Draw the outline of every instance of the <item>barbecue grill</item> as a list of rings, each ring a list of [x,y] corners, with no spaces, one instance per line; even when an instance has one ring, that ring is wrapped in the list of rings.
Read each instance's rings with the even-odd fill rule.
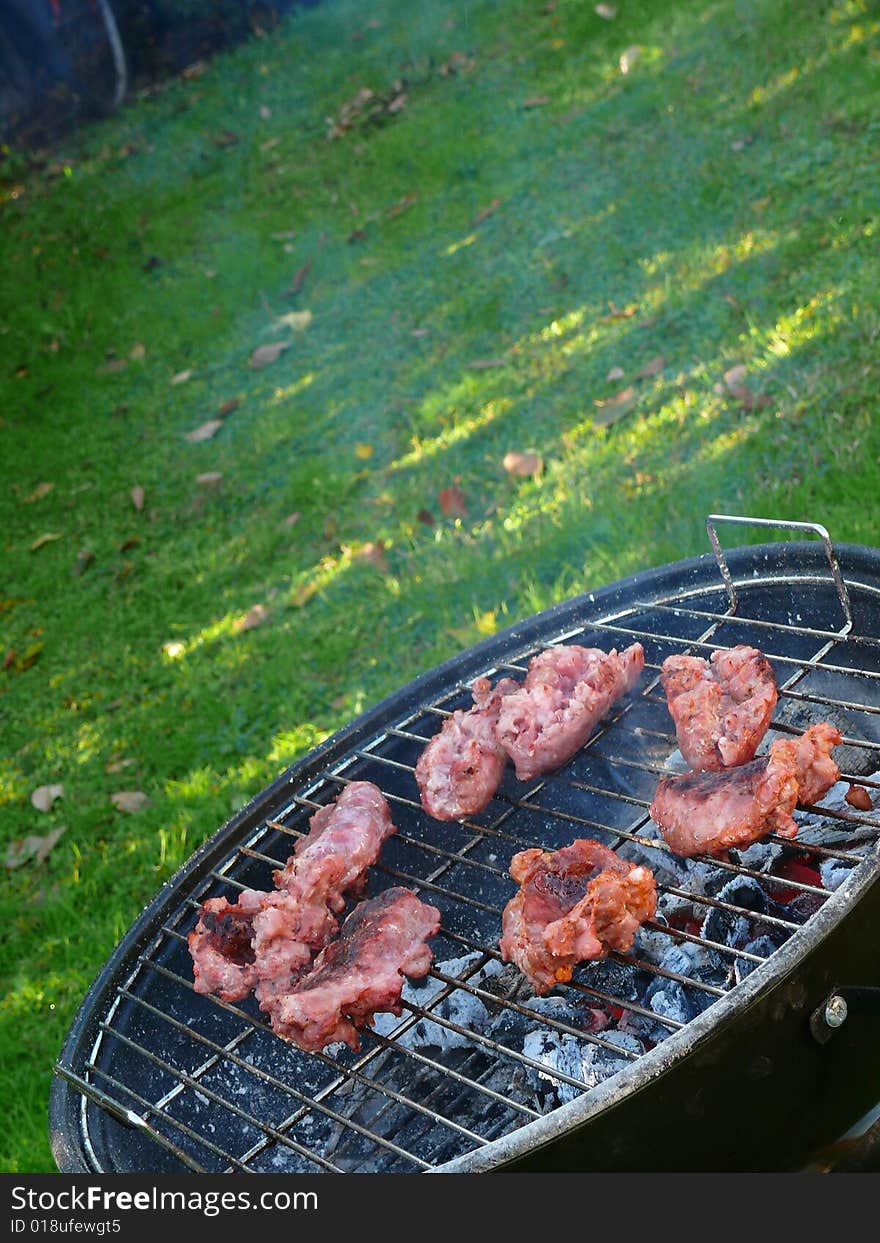
[[[821,525],[714,516],[706,521],[713,551],[571,599],[462,653],[382,702],[289,769],[206,842],[140,916],[97,978],[77,1014],[55,1068],[50,1114],[54,1158],[64,1172],[481,1171],[499,1169],[803,1169],[880,1101],[876,1032],[879,981],[877,815],[850,807],[837,786],[820,808],[804,812],[797,842],[772,837],[721,859],[680,860],[665,848],[647,814],[651,794],[677,746],[658,676],[665,656],[752,643],[771,660],[781,692],[771,729],[792,734],[823,718],[842,728],[842,782],[857,782],[877,798],[880,755],[880,551],[845,544],[836,549]],[[370,875],[370,893],[402,883],[442,910],[434,966],[424,980],[406,984],[402,1017],[380,1014],[357,1054],[339,1046],[308,1055],[275,1037],[252,1001],[230,1004],[194,993],[186,938],[206,897],[235,897],[244,886],[271,888],[270,869],[282,865],[313,814],[352,780],[370,780],[383,789],[398,828]],[[477,675],[522,674],[530,657],[553,643],[620,648],[637,639],[645,647],[646,669],[637,690],[617,704],[581,752],[561,770],[520,784],[510,770],[486,811],[460,823],[439,824],[421,810],[413,774],[416,759],[447,713],[469,705],[468,685]],[[631,953],[580,966],[571,982],[538,999],[498,953],[501,911],[515,889],[506,872],[512,855],[525,847],[557,848],[583,835],[655,868],[659,912],[640,932]],[[794,539],[725,551],[717,533],[721,523],[787,530]]]

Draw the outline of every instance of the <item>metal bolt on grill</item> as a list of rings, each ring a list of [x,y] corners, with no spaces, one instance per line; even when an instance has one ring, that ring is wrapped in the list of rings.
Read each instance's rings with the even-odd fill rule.
[[[816,928],[876,876],[877,815],[857,812],[839,798],[805,813],[796,843],[772,836],[722,859],[675,857],[657,835],[646,810],[676,743],[659,680],[660,664],[672,652],[706,653],[745,642],[761,648],[775,668],[780,694],[772,730],[797,734],[810,722],[826,718],[843,729],[842,780],[880,790],[880,584],[858,567],[847,577],[824,527],[714,516],[707,523],[714,553],[572,600],[480,645],[401,691],[292,768],[199,851],[129,933],[86,999],[56,1068],[53,1113],[54,1148],[61,1168],[172,1171],[417,1171],[496,1167],[563,1132],[568,1118],[582,1122],[672,1062],[675,1053],[760,995]],[[312,814],[352,780],[372,780],[387,797],[398,829],[371,873],[371,893],[392,884],[408,885],[442,911],[433,967],[425,979],[405,986],[403,1016],[380,1015],[357,1055],[339,1047],[309,1056],[273,1036],[253,1001],[233,1005],[194,993],[186,940],[202,900],[269,884],[269,869],[282,866]],[[469,703],[468,685],[477,675],[521,674],[532,656],[552,644],[618,647],[638,639],[645,647],[647,673],[567,766],[530,783],[519,783],[508,771],[495,800],[476,818],[442,826],[422,812],[412,770],[421,750],[450,712]],[[641,930],[632,953],[581,966],[570,983],[536,999],[517,970],[499,959],[501,911],[515,888],[507,873],[511,855],[528,847],[558,848],[579,836],[593,837],[655,869],[659,914]],[[721,521],[818,535],[822,543],[788,543],[724,553],[716,531]]]

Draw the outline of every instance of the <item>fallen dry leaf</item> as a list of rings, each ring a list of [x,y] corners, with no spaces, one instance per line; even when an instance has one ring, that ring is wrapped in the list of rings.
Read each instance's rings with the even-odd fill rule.
[[[432,527],[435,525],[435,520],[431,512],[425,509],[420,509],[416,516],[417,520],[427,526]]]
[[[64,784],[49,784],[36,788],[31,795],[31,803],[38,811],[48,812],[56,800],[63,798],[64,794]]]
[[[625,75],[629,73],[641,57],[641,47],[638,45],[631,45],[624,50],[620,57],[619,62],[620,72]]]
[[[610,369],[606,377],[607,382],[614,382],[623,379],[625,374],[624,370],[620,366],[615,366]]]
[[[32,859],[41,864],[45,862],[54,846],[66,830],[66,826],[59,826],[44,836],[30,835],[22,839],[10,842],[8,846],[4,861],[5,866],[10,869],[18,868]]]
[[[213,419],[206,422],[185,435],[185,439],[191,443],[200,443],[213,437],[223,425],[222,419]]]
[[[486,359],[480,359],[474,360],[466,364],[469,369],[481,370],[497,368],[506,366],[506,360],[503,358],[490,358]]]
[[[132,758],[121,758],[109,761],[105,766],[105,772],[109,774],[115,773],[123,770],[136,764],[136,760]]]
[[[599,317],[601,321],[605,322],[626,319],[632,317],[638,308],[636,304],[631,304],[624,308],[618,308],[613,301],[609,301],[609,314]]]
[[[496,198],[486,207],[477,214],[472,222],[473,226],[477,226],[487,219],[496,212],[501,205],[501,200]]]
[[[274,342],[256,348],[251,355],[249,361],[249,366],[254,369],[258,369],[274,363],[284,351],[290,348],[292,342]]]
[[[118,546],[118,550],[120,553],[124,553],[140,545],[141,543],[141,538],[137,534],[126,539]]]
[[[286,516],[281,523],[282,527],[289,529],[296,525],[296,524],[300,519],[301,515],[299,511],[295,511]]]
[[[5,671],[11,668],[15,664],[17,655],[15,648],[9,648],[6,652],[3,658],[2,665],[2,669]]]
[[[54,482],[46,481],[41,481],[28,496],[24,499],[22,503],[27,504],[31,504],[43,498],[51,492],[55,486]]]
[[[278,317],[276,321],[279,325],[285,326],[294,331],[304,331],[310,326],[313,320],[313,313],[307,309],[297,311],[292,311]],[[283,348],[288,348],[289,343],[286,343]]]
[[[138,485],[131,489],[130,496],[135,509],[139,512],[143,511],[145,500],[145,491],[142,486]]]
[[[206,487],[216,486],[222,480],[223,476],[221,472],[213,471],[202,473],[196,476],[196,483],[201,486]]]
[[[656,356],[645,363],[635,375],[635,379],[643,379],[652,377],[660,373],[663,369],[665,365],[665,360],[663,356]]]
[[[597,15],[604,20],[609,21],[614,20],[617,14],[617,8],[611,5],[605,3],[601,3],[595,6],[594,10]]]
[[[389,573],[389,568],[385,553],[385,546],[383,541],[380,539],[374,542],[368,542],[361,547],[356,554],[356,559],[366,561],[385,574]]]
[[[254,629],[266,623],[269,619],[270,615],[268,610],[263,604],[259,603],[251,607],[245,615],[238,619],[234,624],[234,629],[236,633],[240,633]]]
[[[142,343],[138,342],[133,345],[129,353],[130,358],[135,361],[142,361],[146,356],[146,346]]]
[[[119,810],[128,813],[136,813],[149,805],[151,801],[143,791],[121,791],[110,794],[111,803]]]
[[[30,551],[34,552],[38,550],[49,543],[56,541],[62,538],[62,533],[48,532],[43,534],[33,541],[30,546]]]
[[[390,219],[396,218],[405,212],[415,204],[418,200],[419,196],[417,192],[411,191],[398,200],[389,207],[386,212],[386,216]]]
[[[542,457],[532,449],[525,452],[511,451],[504,456],[502,464],[504,468],[509,474],[521,477],[532,477],[540,473],[543,467]]]
[[[217,411],[217,417],[222,419],[227,417],[240,407],[240,398],[233,398],[221,404]]]
[[[527,110],[542,107],[551,101],[549,95],[535,95],[527,98],[522,102],[522,107]]]
[[[233,131],[228,129],[224,129],[212,137],[212,141],[215,146],[219,148],[225,148],[239,143],[239,135]]]
[[[193,374],[192,369],[186,369],[172,376],[169,382],[173,385],[177,385],[188,382],[192,378]]]
[[[637,401],[634,387],[630,384],[608,399],[595,401],[599,411],[594,415],[594,424],[600,426],[606,426],[618,420],[630,411]]]
[[[723,376],[724,382],[728,389],[732,392],[738,387],[742,385],[746,378],[747,374],[747,367],[742,364],[738,364],[726,371]]]
[[[82,548],[77,555],[77,559],[73,567],[72,572],[75,576],[80,576],[94,563],[95,557],[93,550],[86,548]]]
[[[466,517],[466,504],[463,490],[457,485],[451,485],[440,490],[438,494],[438,501],[443,514],[447,516]]]
[[[297,294],[302,290],[311,267],[311,260],[307,259],[296,272],[288,288],[288,293],[293,295]]]

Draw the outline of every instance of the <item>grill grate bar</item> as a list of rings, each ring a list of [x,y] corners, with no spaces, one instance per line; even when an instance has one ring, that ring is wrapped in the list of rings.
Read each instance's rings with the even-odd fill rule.
[[[91,1073],[98,1075],[115,1088],[124,1092],[155,1117],[174,1127],[205,1149],[224,1159],[230,1159],[241,1174],[250,1172],[238,1161],[227,1154],[220,1146],[200,1134],[188,1125],[159,1109],[129,1086],[98,1066],[90,1060],[86,1065],[86,1069]],[[198,1172],[206,1172],[203,1167],[197,1166]]]
[[[312,1162],[333,1172],[341,1172],[324,1159],[290,1138],[274,1126],[255,1117],[183,1070],[174,1066],[109,1024],[101,1023],[100,1029],[123,1043],[133,1051],[144,1057],[164,1072],[184,1083],[189,1088],[201,1094],[232,1113],[249,1125],[269,1136],[276,1142]],[[242,1163],[219,1148],[218,1153],[237,1166]],[[151,1105],[152,1112],[168,1120],[171,1116]],[[208,1141],[202,1140],[207,1146]]]
[[[506,1107],[532,1117],[539,1116],[527,1106],[518,1103],[490,1089],[480,1089],[478,1084],[410,1048],[402,1046],[379,1033],[371,1030],[370,1036],[387,1047],[388,1051],[401,1052],[427,1066],[458,1079],[469,1087],[475,1087]],[[417,1103],[352,1068],[342,1068],[336,1060],[323,1054],[316,1054],[336,1070],[342,1070],[343,1077],[354,1079],[362,1085],[392,1096],[397,1101],[418,1111],[420,1107]],[[231,1004],[214,999],[225,1008],[247,1022],[253,1031],[268,1031],[268,1025],[252,1018],[248,1013]],[[149,959],[143,959],[147,964],[182,986],[194,992],[192,982]],[[290,1094],[300,1099],[310,1107],[314,1104],[323,1112],[333,1116],[333,1111],[324,1106],[314,1097],[308,1097],[291,1088],[287,1088]],[[432,1022],[443,1021],[434,1017],[428,1009],[412,1006],[411,1010],[416,1016],[415,1022],[425,1017]],[[432,1113],[432,1120],[444,1122],[453,1129],[461,1130],[458,1124]],[[448,996],[453,989],[447,989],[430,1001],[432,1005]],[[182,940],[186,939],[174,930],[168,929],[171,935]],[[459,987],[460,981],[455,981],[455,987]],[[340,1082],[332,1090],[339,1088]]]
[[[632,608],[636,610],[666,612],[678,617],[683,616],[768,629],[774,631],[850,644],[874,647],[880,647],[880,638],[862,635],[849,631],[845,633],[807,627],[790,623],[779,623],[732,613],[719,614],[687,606],[656,602],[649,605],[643,601],[634,603]]]
[[[375,1140],[398,1156],[410,1156],[395,1144],[373,1135],[370,1130],[355,1123],[323,1103],[313,1105],[312,1099],[268,1072],[229,1052],[224,1055],[231,1062],[273,1087],[279,1089],[292,1098],[309,1107],[307,1112],[317,1111],[336,1122],[350,1127],[366,1137]],[[123,994],[164,1020],[197,1042],[222,1054],[225,1050],[213,1041],[126,990],[121,990]],[[447,1118],[445,1124],[475,1143],[484,1143],[481,1137]],[[419,1106],[408,1098],[395,1092],[396,1101],[417,1110]],[[308,1153],[310,1159],[321,1163],[321,1158],[314,1154],[306,1146],[302,1146],[303,1155]],[[367,1084],[372,1088],[380,1086],[367,1078]]]
[[[72,1071],[61,1063],[55,1063],[54,1074],[78,1090],[82,1096],[91,1101],[124,1125],[130,1126],[147,1135],[161,1147],[172,1154],[195,1173],[207,1173],[206,1169],[176,1144],[149,1124],[143,1117],[123,1107],[116,1099],[104,1092],[93,1083]],[[119,1084],[121,1088],[135,1099],[137,1095],[123,1084]],[[111,1076],[98,1072],[115,1083]],[[94,1068],[90,1062],[87,1067],[91,1072]],[[142,1102],[151,1110],[149,1102]]]

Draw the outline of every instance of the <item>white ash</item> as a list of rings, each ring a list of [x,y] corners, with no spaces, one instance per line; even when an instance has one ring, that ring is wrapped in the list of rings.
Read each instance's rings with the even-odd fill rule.
[[[537,1072],[539,1078],[551,1083],[561,1104],[577,1098],[584,1090],[554,1078],[553,1071],[560,1072],[581,1081],[589,1088],[595,1087],[618,1072],[631,1060],[622,1054],[618,1055],[602,1046],[584,1041],[566,1033],[562,1035],[543,1030],[529,1032],[524,1043],[523,1052],[532,1059],[544,1063],[549,1072]],[[618,1030],[603,1033],[603,1039],[621,1049],[639,1055],[645,1052],[644,1044],[634,1036]]]

